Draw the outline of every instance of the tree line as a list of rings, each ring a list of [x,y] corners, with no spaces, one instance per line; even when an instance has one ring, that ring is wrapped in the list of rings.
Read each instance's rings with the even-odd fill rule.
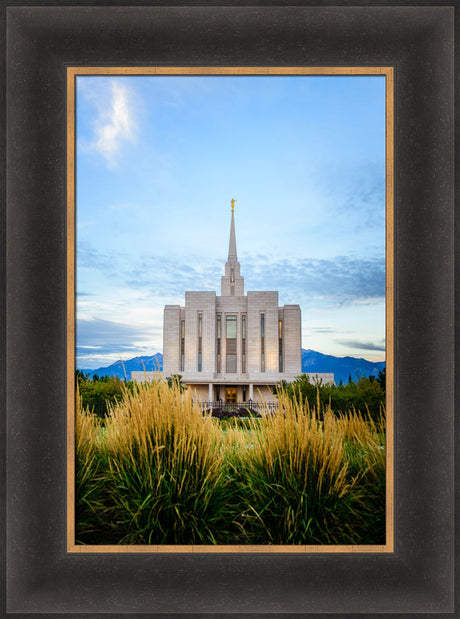
[[[372,419],[377,420],[385,406],[386,380],[386,372],[384,367],[377,376],[361,377],[354,381],[350,377],[346,385],[341,382],[337,385],[323,384],[322,380],[312,381],[305,373],[299,376],[289,383],[283,381],[273,388],[275,394],[278,389],[284,390],[291,399],[298,399],[316,406],[318,399],[323,407],[330,406],[335,413],[345,413],[351,411],[358,411],[364,416],[369,415]],[[123,389],[132,390],[133,381],[125,381],[115,376],[99,376],[95,374],[91,379],[80,370],[76,370],[76,379],[83,409],[87,408],[100,417],[106,417],[108,413],[108,407],[123,399]],[[181,376],[175,375],[168,378],[168,382],[170,386],[177,381],[182,389]]]
[[[124,390],[132,391],[134,382],[130,380],[128,381],[121,379],[117,376],[110,376],[106,375],[100,376],[96,374],[91,378],[80,370],[76,370],[76,384],[78,388],[81,402],[83,410],[87,409],[101,418],[107,417],[109,407],[122,400],[123,396]],[[172,375],[167,380],[170,387],[177,382],[180,389],[184,390],[180,375]]]
[[[125,382],[116,376],[100,376],[96,374],[91,378],[80,370],[76,370],[76,380],[83,410],[87,408],[99,417],[106,417],[108,413],[108,406],[122,400],[124,387],[130,388],[132,381]]]
[[[385,409],[386,385],[386,368],[379,371],[378,376],[360,377],[354,382],[350,376],[348,382],[344,384],[341,380],[338,385],[328,383],[324,384],[321,379],[317,381],[311,380],[308,375],[302,374],[289,383],[283,381],[274,388],[274,392],[281,389],[286,392],[291,399],[295,399],[310,403],[310,405],[316,406],[318,399],[323,408],[329,406],[337,414],[358,411],[365,417],[370,417],[377,421]]]

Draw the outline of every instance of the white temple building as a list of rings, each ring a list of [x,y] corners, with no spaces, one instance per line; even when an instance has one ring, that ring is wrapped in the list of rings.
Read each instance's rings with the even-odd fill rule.
[[[227,403],[275,400],[271,388],[281,381],[291,381],[301,374],[301,313],[299,305],[279,305],[278,291],[248,291],[245,295],[243,278],[237,256],[234,211],[234,200],[232,200],[229,249],[219,296],[215,291],[185,291],[185,305],[166,305],[164,309],[163,354],[163,376],[181,375],[183,384],[195,390],[197,397],[202,401],[222,401]],[[132,379],[144,380],[145,375],[141,372],[133,372]],[[333,375],[317,375],[329,381]]]

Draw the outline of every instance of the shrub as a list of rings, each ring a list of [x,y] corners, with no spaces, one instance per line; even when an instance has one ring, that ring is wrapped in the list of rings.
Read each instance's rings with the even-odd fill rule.
[[[378,380],[374,376],[367,377],[360,377],[356,382],[351,380],[346,384],[333,385],[329,384],[323,384],[321,380],[317,382],[312,382],[309,376],[305,374],[298,376],[290,383],[281,383],[275,391],[283,391],[292,401],[299,400],[305,403],[312,403],[319,402],[322,406],[317,408],[319,417],[328,407],[336,416],[355,411],[371,420],[378,421],[385,406],[385,373],[380,371]]]
[[[123,391],[126,387],[131,385],[131,383],[126,384],[116,376],[106,376],[100,377],[96,374],[92,380],[88,380],[82,375],[81,371],[77,371],[77,383],[83,408],[87,408],[96,415],[104,419],[107,415],[109,405],[121,401],[123,397]]]

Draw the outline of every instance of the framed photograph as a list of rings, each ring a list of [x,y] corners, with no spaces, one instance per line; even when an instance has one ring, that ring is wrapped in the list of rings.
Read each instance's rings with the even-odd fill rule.
[[[78,330],[68,329],[68,426],[69,430],[68,461],[68,547],[70,552],[244,552],[393,552],[393,68],[148,67],[104,68],[68,68],[68,319]],[[254,203],[235,210],[235,198],[227,200],[228,252],[220,273],[215,258],[221,254],[224,218],[216,204],[225,185]],[[181,379],[172,402],[171,376]],[[212,290],[212,277],[221,280],[220,291]],[[78,376],[78,396],[75,408],[75,371]],[[326,371],[329,363],[337,363],[336,373]],[[349,356],[358,349],[366,359]],[[159,402],[150,398],[163,389]]]
[[[7,613],[275,614],[449,612],[453,611],[453,405],[454,401],[453,302],[453,44],[453,7],[340,7],[122,7],[7,7],[7,57],[6,344],[7,464],[6,505]],[[76,368],[83,379],[114,360],[114,346],[100,347],[117,336],[132,357],[163,344],[163,378],[181,375],[187,391],[174,381],[153,383],[133,373],[130,389],[143,397],[162,389],[206,413],[208,438],[214,430],[236,442],[249,428],[222,427],[216,418],[243,407],[242,424],[256,423],[264,401],[266,419],[272,418],[271,395],[284,377],[296,377],[305,328],[332,342],[318,316],[331,309],[316,303],[300,318],[309,271],[314,267],[301,252],[297,290],[285,283],[293,268],[286,239],[292,218],[291,247],[300,244],[309,216],[298,205],[321,198],[304,188],[315,180],[330,193],[312,224],[317,231],[316,271],[335,272],[334,290],[343,310],[349,272],[361,270],[366,285],[352,300],[363,305],[354,331],[334,325],[334,337],[355,350],[386,348],[387,376],[386,454],[383,462],[384,516],[379,538],[371,512],[361,513],[361,538],[350,532],[340,537],[329,521],[304,523],[312,535],[298,538],[283,514],[274,512],[270,528],[265,507],[246,506],[233,531],[205,523],[210,510],[193,519],[207,499],[197,494],[195,510],[175,511],[174,535],[163,522],[153,528],[152,492],[127,516],[115,511],[116,495],[126,505],[129,492],[118,452],[107,470],[116,470],[118,489],[100,511],[91,489],[83,498],[76,474],[91,475],[97,453],[89,451],[87,469],[74,457],[80,423],[94,423],[75,406]],[[103,422],[84,431],[119,447],[127,441],[134,413],[124,427],[116,401]],[[367,326],[364,307],[369,300],[382,302],[387,318],[376,332]],[[255,283],[263,261],[270,285],[245,293],[243,255]],[[244,209],[244,190],[255,200],[251,181],[262,185],[257,224]],[[323,213],[329,213],[330,249],[354,257],[339,268],[327,254]],[[236,190],[234,159],[239,156],[243,167],[254,164]],[[318,392],[317,410],[325,436],[327,405],[321,405]],[[226,158],[229,172],[221,205],[217,206]],[[196,268],[190,259],[192,239],[197,240]],[[316,156],[306,157],[305,141],[309,136]],[[150,331],[144,335],[153,298],[155,302]],[[289,187],[278,214],[274,204]],[[206,150],[222,156],[222,169]],[[220,504],[241,501],[235,492]],[[169,249],[179,242],[182,250],[173,257]],[[144,220],[155,211],[157,227]],[[363,230],[350,241],[345,232]],[[216,265],[225,246],[221,273]],[[338,504],[330,510],[340,523]],[[148,443],[156,454],[164,446]],[[254,505],[258,489],[250,487]]]

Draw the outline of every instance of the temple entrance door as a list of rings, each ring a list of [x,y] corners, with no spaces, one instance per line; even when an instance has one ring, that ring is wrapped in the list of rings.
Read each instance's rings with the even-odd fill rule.
[[[236,403],[237,401],[237,388],[235,387],[226,387],[225,390],[225,399],[226,403]]]

